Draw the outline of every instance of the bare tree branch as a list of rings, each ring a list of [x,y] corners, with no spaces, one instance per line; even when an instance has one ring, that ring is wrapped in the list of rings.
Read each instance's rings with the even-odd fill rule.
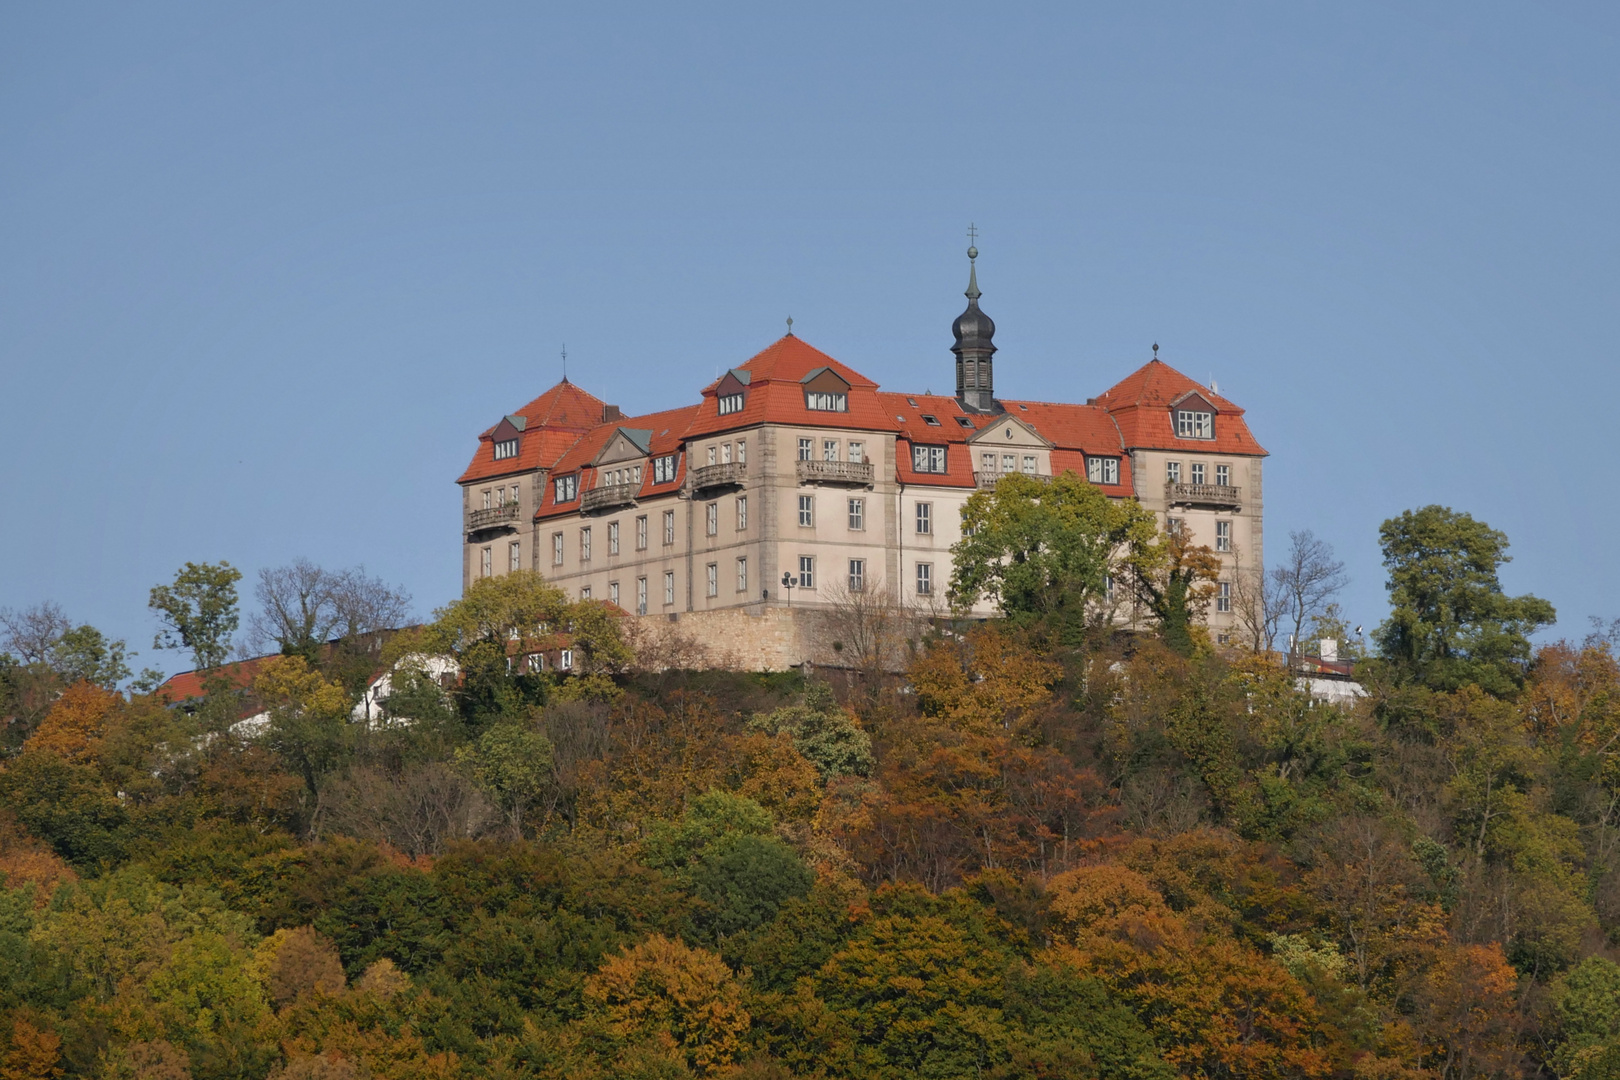
[[[1343,563],[1335,559],[1332,546],[1316,538],[1310,530],[1290,532],[1290,546],[1283,562],[1271,570],[1272,584],[1281,594],[1284,625],[1291,626],[1290,641],[1292,649],[1297,650],[1300,644],[1300,637],[1308,623],[1321,614],[1348,582]]]
[[[48,601],[19,612],[8,608],[0,609],[0,646],[26,664],[47,663],[57,643],[73,626],[58,604]]]

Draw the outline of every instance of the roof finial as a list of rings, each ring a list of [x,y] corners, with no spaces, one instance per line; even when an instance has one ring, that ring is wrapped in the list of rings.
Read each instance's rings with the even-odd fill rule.
[[[562,379],[564,383],[568,383],[567,372],[567,359],[566,344],[564,343],[561,349],[562,371],[563,372]]]
[[[976,259],[978,252],[976,246],[977,229],[975,224],[970,222],[968,233],[970,244],[967,253],[970,260],[970,282],[965,294],[970,301],[977,301],[982,294],[979,290],[976,281]]]
[[[1156,361],[1158,358],[1157,354],[1159,350],[1159,345],[1156,343],[1152,344],[1153,358]]]
[[[786,320],[787,330],[787,336],[793,336],[793,320],[791,316],[788,316]]]

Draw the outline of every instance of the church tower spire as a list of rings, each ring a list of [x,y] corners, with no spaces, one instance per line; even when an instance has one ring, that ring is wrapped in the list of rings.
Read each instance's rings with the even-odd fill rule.
[[[976,228],[970,224],[969,234],[970,244],[967,253],[970,260],[970,278],[965,294],[968,300],[968,307],[953,323],[954,344],[951,350],[956,355],[956,395],[964,410],[969,412],[988,413],[997,411],[993,390],[993,370],[992,357],[997,348],[993,343],[994,323],[979,307],[980,292],[976,279]]]

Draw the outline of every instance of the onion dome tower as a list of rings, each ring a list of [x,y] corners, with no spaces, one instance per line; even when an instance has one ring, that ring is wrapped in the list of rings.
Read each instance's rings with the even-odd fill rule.
[[[980,291],[976,282],[977,246],[970,246],[967,251],[970,262],[970,278],[965,294],[968,300],[967,308],[953,323],[954,345],[951,350],[956,356],[956,396],[965,412],[992,413],[999,410],[993,393],[993,355],[997,349],[993,343],[994,323],[979,307]],[[970,229],[970,241],[977,231]]]

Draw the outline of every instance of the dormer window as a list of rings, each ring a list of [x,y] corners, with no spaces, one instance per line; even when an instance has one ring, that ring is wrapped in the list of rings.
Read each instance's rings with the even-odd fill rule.
[[[556,478],[554,482],[555,502],[560,503],[572,502],[577,496],[579,477],[575,474],[568,476]]]
[[[806,395],[806,408],[813,411],[848,412],[848,397],[846,393],[842,393],[822,391],[808,391]]]
[[[736,393],[718,396],[718,410],[720,415],[727,415],[743,411],[745,395],[741,393]]]
[[[946,446],[935,446],[919,445],[913,447],[913,470],[920,473],[943,473],[947,472],[946,463]]]
[[[654,484],[661,484],[674,481],[676,474],[677,455],[672,454],[656,457],[653,462]]]
[[[1093,484],[1104,485],[1118,485],[1120,461],[1117,457],[1086,456],[1087,480]]]
[[[1175,415],[1177,437],[1188,439],[1214,439],[1214,416],[1212,412],[1194,409],[1177,409]]]
[[[498,461],[517,457],[519,450],[519,440],[514,438],[494,442],[494,459]]]

